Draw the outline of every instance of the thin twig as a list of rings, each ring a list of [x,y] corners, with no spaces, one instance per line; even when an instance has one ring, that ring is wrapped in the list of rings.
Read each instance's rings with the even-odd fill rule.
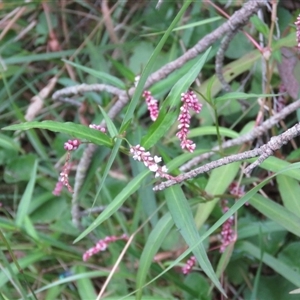
[[[300,99],[287,106],[278,113],[273,116],[264,122],[259,126],[255,127],[252,131],[244,135],[232,140],[227,141],[222,144],[222,149],[228,148],[234,146],[240,145],[244,143],[250,142],[264,134],[268,130],[278,123],[281,120],[291,113],[300,108]],[[212,151],[201,155],[194,158],[185,164],[180,167],[180,171],[184,172],[190,170],[194,166],[215,154],[215,152],[219,151],[219,146],[217,146],[212,148]]]
[[[162,190],[175,184],[178,184],[188,179],[192,179],[200,174],[208,172],[216,168],[235,162],[259,156],[258,160],[253,163],[247,167],[244,171],[246,174],[251,172],[255,167],[261,164],[264,160],[270,156],[277,150],[292,139],[300,134],[300,123],[298,123],[283,133],[277,136],[271,138],[271,139],[268,143],[263,145],[259,148],[248,151],[242,153],[231,155],[209,163],[205,165],[175,177],[175,179],[160,183],[153,188],[154,191]]]
[[[215,63],[215,67],[216,75],[222,85],[223,90],[227,92],[231,92],[231,87],[227,81],[225,79],[223,75],[223,64],[225,53],[231,41],[237,33],[238,32],[238,28],[233,31],[229,32],[226,36],[222,41],[216,55]]]
[[[248,19],[262,7],[265,5],[265,1],[247,1],[241,9],[235,12],[230,18],[230,19],[218,28],[200,40],[195,46],[190,49],[179,58],[167,64],[163,67],[149,76],[145,85],[146,90],[155,83],[167,77],[169,74],[178,69],[182,66],[188,61],[196,57],[196,56],[204,51],[217,40],[222,37],[227,33],[238,28],[240,24],[244,24]]]

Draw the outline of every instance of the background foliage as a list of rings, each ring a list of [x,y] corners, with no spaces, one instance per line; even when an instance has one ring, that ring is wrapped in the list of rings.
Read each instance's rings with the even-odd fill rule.
[[[236,162],[219,168],[161,192],[154,192],[152,188],[158,182],[143,165],[130,157],[128,144],[142,144],[154,154],[162,157],[172,175],[178,175],[180,166],[195,156],[209,151],[215,146],[246,133],[272,115],[271,111],[283,82],[288,93],[284,94],[286,102],[297,101],[299,89],[299,77],[294,25],[297,15],[297,5],[290,7],[288,1],[279,4],[276,11],[276,31],[269,11],[264,9],[262,15],[254,16],[244,29],[258,42],[261,36],[271,47],[271,56],[266,64],[262,64],[262,55],[241,31],[231,41],[224,60],[224,75],[234,93],[225,93],[215,75],[215,57],[220,45],[220,40],[210,48],[149,88],[162,110],[157,121],[152,123],[141,95],[144,83],[150,74],[178,57],[227,20],[210,1],[164,1],[157,10],[155,1],[81,1],[3,1],[0,5],[0,77],[0,128],[13,125],[0,133],[0,267],[0,299],[101,299],[163,299],[223,299],[225,293],[231,299],[296,299],[297,295],[289,295],[300,285],[300,268],[298,256],[300,229],[298,139],[284,147],[247,177],[243,172],[246,162]],[[99,145],[90,164],[78,197],[81,227],[76,227],[72,221],[72,195],[65,189],[58,198],[52,194],[66,156],[63,144],[73,137]],[[183,153],[175,136],[181,94],[191,86],[203,104],[202,113],[193,116],[190,137],[198,144],[195,153]],[[109,84],[122,90],[129,90],[134,84],[136,75],[141,75],[139,85],[129,102],[112,121],[107,114],[117,101],[117,97],[105,91],[80,93],[67,101],[53,101],[51,95],[59,89],[80,84]],[[299,113],[295,112],[254,142],[216,152],[211,160],[259,146],[298,122]],[[120,236],[125,233],[130,237],[128,242],[118,241],[85,262],[81,259],[84,252],[105,236]],[[233,214],[237,241],[229,245],[223,254],[219,252],[221,226]],[[70,182],[74,184],[75,173],[86,146],[85,142],[72,155]],[[230,15],[240,8],[240,1],[218,1],[217,5]],[[186,276],[181,271],[192,250],[199,264]],[[230,194],[229,186],[233,181],[244,187],[246,193],[237,197]],[[103,119],[108,125],[107,136],[87,127],[92,123],[99,124]],[[228,211],[223,213],[221,202],[228,200]]]

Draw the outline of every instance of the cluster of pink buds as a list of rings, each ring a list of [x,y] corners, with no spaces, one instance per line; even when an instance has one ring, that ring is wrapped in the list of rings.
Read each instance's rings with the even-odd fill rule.
[[[106,128],[99,125],[94,124],[90,124],[89,127],[90,128],[100,131],[103,133],[106,133]]]
[[[294,24],[296,25],[296,34],[297,48],[300,49],[300,14],[297,18],[297,20]]]
[[[98,252],[105,251],[110,243],[114,242],[118,240],[123,240],[127,241],[128,240],[128,236],[125,234],[123,234],[123,235],[119,237],[113,236],[108,236],[103,239],[98,241],[95,246],[87,250],[83,255],[83,261],[87,261],[90,257],[98,253]]]
[[[65,144],[64,142],[64,148],[66,151],[70,151],[77,150],[80,144],[81,144],[80,140],[76,139],[72,140],[68,140]]]
[[[65,186],[67,187],[69,192],[71,193],[73,192],[72,188],[69,183],[69,173],[71,169],[70,157],[70,153],[68,150],[66,161],[63,167],[58,180],[54,189],[52,193],[54,194],[52,195],[58,196],[60,195],[63,188],[63,186]]]
[[[234,229],[234,216],[232,216],[228,218],[224,224],[223,222],[221,233],[221,243],[220,252],[223,253],[229,244],[236,241],[236,235]],[[228,205],[227,207],[228,202],[227,200],[223,200],[222,203],[222,212],[225,213],[229,210]]]
[[[158,163],[162,161],[161,157],[156,156],[152,157],[151,156],[150,152],[146,151],[145,148],[139,145],[135,145],[137,146],[133,146],[130,148],[130,152],[132,155],[134,160],[137,160],[143,162],[146,167],[151,171],[156,173],[154,177],[159,177],[169,179],[174,179],[174,177],[168,174],[167,175],[168,169],[164,166],[159,166]]]
[[[200,104],[197,98],[197,97],[193,91],[189,91],[185,93],[182,93],[181,98],[182,103],[183,103],[180,109],[180,113],[178,119],[180,123],[178,126],[179,132],[177,132],[176,136],[178,137],[181,142],[181,145],[180,143],[182,149],[186,149],[190,152],[194,151],[196,146],[194,142],[193,141],[188,139],[187,136],[189,132],[190,122],[191,116],[189,110],[191,109],[197,113],[199,113],[200,112],[202,108],[202,104]]]
[[[71,139],[64,143],[64,148],[67,152],[67,156],[66,161],[59,176],[58,181],[52,193],[56,196],[60,195],[63,188],[65,186],[67,187],[69,192],[72,193],[73,191],[71,186],[69,183],[69,173],[71,169],[71,165],[70,160],[71,156],[70,152],[73,151],[77,150],[81,143],[81,141],[77,139],[71,140]],[[105,128],[99,125],[91,124],[89,127],[100,131],[104,133],[107,132]]]
[[[189,274],[192,270],[196,263],[196,258],[195,256],[191,256],[186,263],[184,267],[182,267],[182,273],[185,275]]]
[[[153,97],[151,93],[151,92],[146,90],[146,91],[143,92],[143,96],[145,99],[150,115],[151,120],[154,121],[157,119],[159,111],[158,106],[158,101],[155,99]]]
[[[229,193],[234,196],[238,198],[240,198],[244,196],[245,192],[245,185],[241,186],[236,182],[235,181],[231,183],[228,189],[229,189]]]
[[[286,107],[287,98],[283,95],[287,92],[285,85],[284,87],[284,84],[280,84],[278,93],[282,95],[280,95],[277,97],[275,97],[274,105],[274,111],[277,113],[281,112],[282,109]]]

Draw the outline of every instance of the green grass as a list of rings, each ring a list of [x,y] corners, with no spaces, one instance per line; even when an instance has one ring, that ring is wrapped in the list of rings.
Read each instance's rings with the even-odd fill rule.
[[[157,178],[140,162],[130,156],[130,145],[142,144],[153,155],[162,157],[161,165],[166,165],[171,175],[180,175],[179,167],[194,157],[210,151],[225,140],[237,138],[273,114],[268,110],[282,95],[280,83],[296,80],[299,84],[297,76],[298,60],[292,67],[288,66],[280,52],[281,47],[295,47],[295,31],[292,25],[298,13],[278,6],[278,28],[282,37],[277,39],[271,22],[263,22],[255,17],[245,29],[257,42],[261,33],[272,46],[271,56],[263,70],[261,53],[240,32],[231,42],[224,59],[224,76],[233,92],[225,93],[215,73],[215,59],[220,45],[218,41],[171,73],[165,75],[149,88],[161,108],[156,122],[151,121],[142,94],[148,77],[179,57],[226,21],[214,7],[201,1],[163,1],[159,9],[155,9],[156,1],[109,1],[105,11],[105,1],[31,1],[2,1],[0,13],[1,32],[0,109],[0,299],[141,299],[145,300],[178,299],[192,300],[241,299],[296,299],[290,292],[299,288],[300,266],[298,259],[300,214],[299,201],[299,138],[284,146],[247,177],[242,171],[251,160],[229,164],[159,192],[154,192],[153,187],[165,179]],[[190,137],[197,145],[194,153],[183,152],[176,136],[181,93],[193,89],[203,105],[202,112],[191,115]],[[254,142],[217,151],[209,160],[255,148],[298,122],[297,113],[293,114]],[[63,95],[54,101],[51,96],[60,89],[78,85],[107,84],[120,90],[121,105],[115,93],[99,90]],[[106,249],[83,261],[83,254],[101,239],[127,234],[128,239],[109,243]],[[222,227],[230,217],[234,218],[235,241],[228,246],[224,253],[220,253]],[[61,172],[67,168],[70,186],[79,188],[74,195],[64,188],[58,197],[52,194]],[[81,140],[81,145],[67,157],[63,144],[73,138]],[[183,275],[181,269],[192,254],[198,262],[190,274]],[[230,186],[235,181],[245,188],[245,193],[237,197],[230,193]],[[107,122],[107,134],[91,128],[87,125]],[[220,1],[218,5],[230,15],[240,8],[234,1],[225,10]],[[286,64],[285,82],[276,65],[281,60]],[[86,148],[96,144],[92,155],[87,155]],[[224,210],[223,201],[227,200],[228,209]],[[297,100],[285,95],[288,102]],[[51,86],[54,76],[58,83]],[[294,88],[287,83],[286,90]]]

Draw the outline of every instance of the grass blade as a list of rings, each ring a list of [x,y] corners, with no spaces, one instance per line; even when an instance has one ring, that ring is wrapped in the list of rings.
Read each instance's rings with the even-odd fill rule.
[[[143,180],[150,172],[151,171],[145,170],[144,172],[140,174],[131,181],[130,182],[116,197],[96,219],[88,228],[75,239],[74,243],[75,243],[79,241],[96,228],[103,222],[107,219],[122,206],[122,205],[129,197],[131,195],[140,188],[140,184]]]
[[[38,165],[37,160],[35,160],[28,184],[27,185],[24,193],[19,204],[16,216],[16,225],[20,227],[28,213],[30,204],[32,197],[34,189],[34,187],[36,179],[37,171],[37,167]]]
[[[147,273],[153,261],[154,255],[155,255],[171,229],[174,223],[170,214],[166,213],[159,221],[148,237],[147,241],[145,245],[139,262],[139,266],[136,278],[136,288],[137,290],[136,299],[142,299],[142,288],[145,283]]]
[[[75,124],[70,122],[62,123],[51,121],[44,121],[42,122],[34,121],[32,122],[27,122],[19,124],[15,124],[2,128],[2,130],[26,130],[34,128],[46,129],[55,132],[59,132],[68,134],[76,138],[83,139],[98,145],[103,145],[112,148],[113,144],[112,140],[105,134],[99,131],[87,127],[79,124]]]
[[[166,200],[171,214],[175,224],[179,230],[186,243],[191,247],[195,245],[199,241],[200,237],[196,226],[193,217],[190,207],[181,188],[177,185],[169,188],[165,191]],[[199,243],[197,247],[193,249],[193,253],[196,257],[203,271],[223,294],[226,295],[214,271],[208,258],[204,247],[202,243]]]

